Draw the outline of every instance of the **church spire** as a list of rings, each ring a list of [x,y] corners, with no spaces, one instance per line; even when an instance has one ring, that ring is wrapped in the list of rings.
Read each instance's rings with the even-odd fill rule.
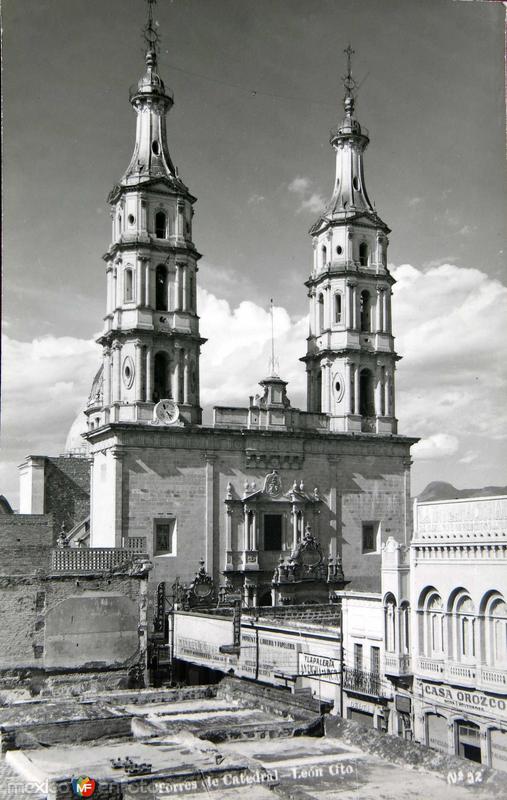
[[[356,82],[352,75],[352,56],[354,52],[350,45],[344,50],[347,58],[347,73],[342,79],[345,90],[343,101],[345,116],[331,135],[330,142],[336,153],[336,171],[333,191],[329,204],[310,230],[314,249],[313,271],[305,285],[309,288],[310,308],[310,330],[305,361],[308,375],[308,411],[330,414],[332,431],[385,434],[395,433],[397,428],[394,400],[394,379],[397,357],[391,327],[391,287],[394,282],[387,267],[388,228],[378,215],[367,194],[363,166],[363,155],[369,143],[368,133],[354,117]]]
[[[172,418],[155,417],[165,423],[201,424],[201,412],[199,401],[199,364],[200,346],[205,340],[200,337],[196,303],[198,253],[192,239],[193,206],[196,201],[179,177],[170,157],[167,140],[166,116],[173,103],[172,94],[166,89],[158,71],[157,52],[159,38],[153,15],[154,0],[147,0],[147,20],[143,30],[146,47],[146,71],[130,92],[130,101],[137,115],[135,147],[129,167],[109,196],[112,220],[112,242],[106,254],[107,296],[104,332],[98,340],[103,346],[103,398],[102,419],[106,422],[126,421],[150,425],[154,415],[172,408]]]

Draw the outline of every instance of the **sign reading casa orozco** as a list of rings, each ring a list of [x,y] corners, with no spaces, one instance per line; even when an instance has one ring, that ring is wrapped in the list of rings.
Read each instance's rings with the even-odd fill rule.
[[[298,674],[309,677],[314,676],[322,676],[322,681],[339,684],[340,664],[338,659],[330,657],[302,652],[298,653]]]
[[[475,690],[460,689],[444,685],[436,685],[420,681],[420,687],[423,698],[430,703],[440,703],[460,711],[473,712],[481,715],[494,717],[498,719],[507,720],[507,697],[497,697],[488,695],[483,692]]]

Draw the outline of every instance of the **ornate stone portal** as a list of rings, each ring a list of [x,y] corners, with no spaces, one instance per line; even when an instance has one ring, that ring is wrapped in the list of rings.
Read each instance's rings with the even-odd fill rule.
[[[226,510],[226,559],[224,573],[236,591],[242,592],[245,605],[269,605],[281,602],[286,597],[295,595],[294,585],[303,582],[305,588],[298,591],[298,602],[321,602],[324,595],[326,603],[329,598],[328,582],[336,589],[343,585],[341,562],[333,559],[325,565],[318,540],[312,535],[311,530],[317,530],[322,500],[318,488],[308,492],[302,479],[296,479],[289,490],[285,491],[277,469],[272,469],[261,482],[263,489],[258,489],[255,481],[245,481],[241,497],[230,481],[224,499]],[[288,593],[282,587],[290,582],[292,588]]]

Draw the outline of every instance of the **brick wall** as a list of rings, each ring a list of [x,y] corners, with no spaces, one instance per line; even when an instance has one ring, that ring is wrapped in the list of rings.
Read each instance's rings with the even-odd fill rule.
[[[54,521],[54,536],[57,536],[63,522],[68,530],[88,516],[90,512],[90,462],[88,458],[74,457],[47,457],[45,461],[44,486],[44,509],[46,513],[52,513]]]
[[[0,575],[32,574],[36,569],[46,569],[49,565],[49,555],[53,534],[53,520],[51,515],[15,514],[17,515],[0,515]]]

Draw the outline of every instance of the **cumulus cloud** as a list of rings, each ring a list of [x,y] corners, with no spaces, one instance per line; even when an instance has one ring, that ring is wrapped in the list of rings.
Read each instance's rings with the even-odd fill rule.
[[[326,201],[321,193],[312,189],[312,182],[309,178],[302,176],[297,176],[288,186],[288,190],[299,198],[299,204],[296,213],[300,213],[306,211],[316,214],[323,210]]]
[[[443,433],[436,433],[421,440],[412,447],[412,454],[415,458],[419,458],[423,460],[432,460],[445,458],[454,454],[458,451],[459,445],[458,439],[454,436]]]

